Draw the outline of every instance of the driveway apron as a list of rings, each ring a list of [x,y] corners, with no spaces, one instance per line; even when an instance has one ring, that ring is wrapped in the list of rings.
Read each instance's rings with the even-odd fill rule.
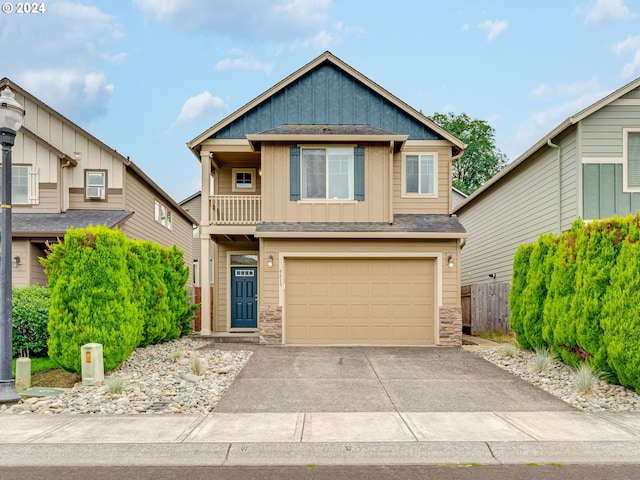
[[[571,406],[534,386],[514,376],[474,354],[457,347],[304,347],[217,344],[208,348],[253,350],[253,355],[213,411],[222,413],[309,412],[486,412],[491,411],[510,412],[565,411],[574,410]]]

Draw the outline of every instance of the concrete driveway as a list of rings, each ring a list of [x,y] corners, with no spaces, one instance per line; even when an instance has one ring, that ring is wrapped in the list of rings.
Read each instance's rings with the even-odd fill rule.
[[[567,411],[574,410],[571,406],[463,349],[451,347],[299,347],[216,344],[210,348],[252,350],[254,354],[213,411],[223,413],[312,412],[502,412]]]

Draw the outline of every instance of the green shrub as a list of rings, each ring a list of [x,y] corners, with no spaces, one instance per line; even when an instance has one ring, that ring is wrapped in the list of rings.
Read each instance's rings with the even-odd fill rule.
[[[166,339],[168,340],[173,339],[191,332],[191,326],[194,314],[199,305],[192,303],[190,293],[186,286],[189,280],[190,271],[184,262],[184,253],[174,245],[170,248],[162,248],[165,263],[164,278],[167,288],[169,304],[169,309],[171,313],[171,329],[169,334]]]
[[[47,328],[50,303],[49,290],[44,287],[33,285],[26,287],[13,287],[12,292],[12,356],[15,358],[28,352],[30,356],[41,357],[47,355],[47,347],[48,333]]]
[[[543,339],[550,345],[553,352],[562,358],[565,363],[574,366],[578,363],[576,331],[575,321],[571,307],[572,301],[575,294],[576,276],[576,243],[584,228],[584,222],[580,219],[573,223],[571,230],[559,236],[548,293],[544,306]]]
[[[514,257],[513,266],[512,280],[509,297],[510,319],[510,329],[515,333],[518,344],[523,348],[530,349],[531,347],[527,342],[525,337],[523,320],[524,314],[523,293],[527,285],[527,274],[529,267],[529,261],[531,253],[533,249],[533,244],[524,244],[519,246]]]
[[[602,302],[602,322],[603,337],[608,363],[612,368],[621,384],[634,389],[640,393],[640,274],[640,244],[626,241],[622,244],[617,261],[610,274],[610,285]]]
[[[93,342],[103,344],[104,366],[106,372],[119,366],[140,343],[143,323],[138,310],[132,303],[132,283],[127,270],[128,243],[126,237],[117,229],[90,226],[85,229],[71,229],[65,234],[64,241],[51,246],[51,254],[42,262],[49,276],[49,284],[51,295],[50,319],[48,329],[50,337],[48,342],[49,356],[65,369],[77,373],[81,372],[81,361],[80,354],[82,345]]]
[[[542,235],[534,245],[529,260],[529,268],[527,274],[527,285],[522,294],[522,324],[527,346],[534,349],[546,345],[542,332],[544,313],[544,303],[546,299],[551,276],[551,269],[554,254],[557,246],[553,234]]]
[[[622,241],[627,235],[629,227],[629,221],[616,217],[606,220],[593,222],[585,228],[585,233],[578,238],[576,256],[576,289],[571,308],[575,319],[576,327],[576,337],[578,346],[591,355],[589,362],[594,369],[610,376],[614,380],[614,373],[607,360],[607,354],[603,338],[604,332],[601,324],[602,318],[602,301],[609,286],[611,268],[615,263]]]
[[[167,340],[172,331],[171,324],[168,293],[164,278],[164,265],[160,246],[151,242],[139,240],[133,240],[129,242],[128,261],[128,267],[133,285],[133,303],[137,307],[140,316],[143,320],[143,329],[141,346],[146,346]]]

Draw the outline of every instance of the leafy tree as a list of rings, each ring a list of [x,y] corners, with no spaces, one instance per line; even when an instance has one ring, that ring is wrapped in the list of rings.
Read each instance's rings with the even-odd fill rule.
[[[447,114],[435,113],[431,118],[434,122],[465,143],[467,147],[463,155],[452,163],[452,183],[455,188],[467,194],[471,194],[502,169],[508,162],[508,157],[495,146],[495,130],[485,121],[471,118],[465,113],[457,115],[451,112]]]

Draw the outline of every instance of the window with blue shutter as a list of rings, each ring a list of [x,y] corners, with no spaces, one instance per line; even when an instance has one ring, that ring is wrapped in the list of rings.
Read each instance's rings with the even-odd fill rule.
[[[301,198],[300,189],[301,185],[300,174],[300,147],[291,147],[290,150],[290,200],[300,200]]]
[[[365,200],[365,180],[364,147],[301,148],[293,147],[290,150],[290,200],[311,199],[342,200]]]

